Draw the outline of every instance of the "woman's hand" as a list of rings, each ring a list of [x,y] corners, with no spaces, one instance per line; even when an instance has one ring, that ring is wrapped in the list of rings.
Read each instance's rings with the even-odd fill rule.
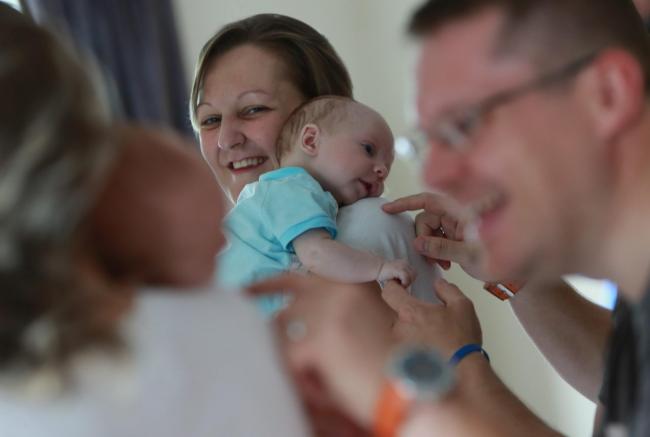
[[[450,268],[450,262],[458,263],[468,274],[477,279],[484,280],[492,280],[497,279],[488,277],[482,270],[480,264],[480,248],[478,244],[469,243],[464,240],[464,224],[449,213],[445,196],[432,193],[421,193],[415,195],[407,196],[385,204],[382,207],[384,211],[390,214],[422,210],[415,218],[416,236],[414,243],[415,249],[431,263],[436,263],[446,270]]]
[[[382,385],[384,364],[394,344],[392,329],[396,314],[382,300],[380,291],[376,283],[356,284],[342,284],[311,276],[298,276],[286,275],[253,285],[250,290],[253,294],[276,293],[280,291],[291,296],[291,304],[276,317],[275,324],[286,360],[301,393],[308,400],[308,404],[333,402],[364,427],[370,427],[376,402]]]

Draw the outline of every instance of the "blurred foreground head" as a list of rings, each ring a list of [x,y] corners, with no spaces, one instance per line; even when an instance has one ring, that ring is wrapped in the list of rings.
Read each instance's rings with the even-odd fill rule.
[[[31,370],[63,366],[76,352],[90,347],[118,347],[117,324],[128,308],[133,290],[137,285],[198,285],[211,277],[215,255],[223,241],[219,228],[221,213],[220,196],[208,169],[185,141],[171,134],[158,133],[142,128],[116,128],[111,122],[105,102],[91,70],[64,43],[11,8],[0,5],[0,201],[0,372],[10,369]]]
[[[105,107],[84,67],[72,52],[51,35],[8,6],[0,5],[0,128],[0,282],[2,286],[0,297],[0,367],[12,364],[36,364],[45,354],[54,359],[63,357],[78,341],[66,332],[57,340],[56,353],[52,350],[45,351],[30,337],[29,330],[44,314],[51,314],[54,321],[69,317],[51,309],[62,303],[70,304],[76,291],[72,274],[72,242],[101,182],[114,150],[108,135],[109,120]],[[85,322],[81,316],[78,322],[82,327]],[[72,331],[77,331],[77,327],[67,326]]]

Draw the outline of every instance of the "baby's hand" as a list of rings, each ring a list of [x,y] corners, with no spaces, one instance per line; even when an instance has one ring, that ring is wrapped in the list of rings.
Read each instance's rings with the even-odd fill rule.
[[[377,279],[379,282],[394,279],[398,280],[404,288],[408,287],[414,280],[416,276],[416,272],[406,261],[398,259],[390,261],[386,260],[381,267]]]

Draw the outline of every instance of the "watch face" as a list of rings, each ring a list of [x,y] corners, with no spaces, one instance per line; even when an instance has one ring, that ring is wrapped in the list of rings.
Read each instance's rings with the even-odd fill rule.
[[[414,380],[423,382],[435,380],[440,377],[445,370],[443,366],[447,366],[438,359],[433,359],[430,352],[418,350],[406,356],[402,364],[405,374]]]
[[[410,348],[404,350],[397,355],[393,370],[397,380],[402,389],[406,391],[408,396],[420,400],[436,400],[451,390],[454,384],[453,372],[447,361],[443,359],[441,355],[432,349]]]

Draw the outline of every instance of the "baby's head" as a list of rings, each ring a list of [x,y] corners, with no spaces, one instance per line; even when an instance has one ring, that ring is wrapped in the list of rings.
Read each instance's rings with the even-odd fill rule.
[[[366,106],[351,99],[337,96],[325,96],[314,99],[297,108],[287,121],[280,134],[277,149],[281,166],[299,166],[305,168],[321,185],[325,190],[330,192],[340,204],[346,205],[366,197],[376,197],[382,194],[385,181],[394,158],[394,145],[392,133],[386,122],[377,112]]]

